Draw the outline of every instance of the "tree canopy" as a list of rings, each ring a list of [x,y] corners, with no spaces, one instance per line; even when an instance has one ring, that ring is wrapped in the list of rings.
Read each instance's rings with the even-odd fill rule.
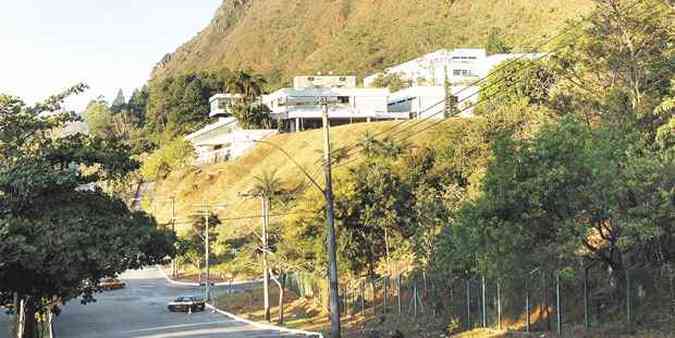
[[[46,103],[28,106],[17,98],[0,94],[0,301],[5,304],[16,299],[23,302],[27,320],[23,337],[32,337],[36,332],[36,313],[58,312],[57,303],[80,297],[85,302],[92,301],[100,278],[114,276],[127,270],[161,262],[166,257],[173,254],[173,234],[157,229],[154,219],[141,212],[132,211],[117,197],[103,193],[97,184],[104,181],[119,179],[138,167],[138,163],[130,158],[130,147],[116,139],[79,134],[57,137],[54,131],[78,119],[73,113],[59,113],[63,99],[69,95],[79,93],[87,87],[80,85],[49,99]]]

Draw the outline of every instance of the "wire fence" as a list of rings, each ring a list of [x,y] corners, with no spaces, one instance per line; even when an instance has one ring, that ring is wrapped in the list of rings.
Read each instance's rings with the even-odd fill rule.
[[[430,319],[443,319],[449,324],[447,329],[453,333],[482,327],[514,331],[531,332],[551,331],[560,334],[580,329],[599,328],[611,326],[623,330],[631,330],[642,327],[659,329],[675,333],[675,269],[669,265],[614,270],[604,269],[598,266],[582,268],[557,270],[534,268],[524,274],[495,277],[479,276],[453,276],[446,273],[438,274],[422,272],[401,275],[359,279],[340,285],[340,310],[343,317],[358,316],[383,318]],[[307,274],[291,274],[287,288],[302,297],[312,298],[327,305],[327,284],[323,279]]]

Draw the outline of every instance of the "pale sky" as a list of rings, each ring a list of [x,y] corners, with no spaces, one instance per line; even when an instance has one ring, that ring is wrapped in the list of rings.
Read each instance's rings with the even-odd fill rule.
[[[32,104],[79,82],[86,82],[92,89],[67,103],[69,109],[81,110],[90,100],[102,95],[111,102],[120,87],[128,98],[134,88],[142,86],[148,78],[153,67],[166,53],[171,52],[206,27],[222,0],[0,0],[0,92],[18,96]]]

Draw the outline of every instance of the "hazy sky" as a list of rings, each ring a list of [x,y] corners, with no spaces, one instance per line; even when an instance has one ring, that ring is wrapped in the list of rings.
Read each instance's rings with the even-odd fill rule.
[[[209,23],[222,0],[3,0],[0,4],[0,93],[7,93],[18,96],[31,103],[40,100],[69,86],[83,81],[92,86],[90,90],[76,99],[69,101],[69,108],[79,110],[90,100],[103,94],[110,102],[120,87],[128,97],[134,88],[139,87],[148,79],[153,66],[168,52],[174,51],[178,46],[192,37]]]

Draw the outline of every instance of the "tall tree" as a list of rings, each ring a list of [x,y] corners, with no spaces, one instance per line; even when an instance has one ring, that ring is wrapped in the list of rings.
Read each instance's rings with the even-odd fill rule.
[[[0,95],[0,304],[15,303],[13,308],[24,312],[25,323],[20,330],[20,337],[32,338],[38,335],[38,315],[57,313],[59,304],[81,296],[84,303],[91,301],[101,278],[116,275],[127,270],[161,262],[168,255],[172,255],[174,235],[157,229],[153,219],[142,213],[130,211],[121,199],[104,193],[94,185],[98,182],[120,178],[138,167],[137,163],[129,158],[129,148],[113,139],[78,134],[55,138],[52,130],[78,118],[72,113],[42,114],[46,111],[60,111],[62,100],[69,95],[80,92],[87,87],[80,85],[51,98],[46,103],[30,107],[17,98]]]
[[[114,114],[119,113],[126,109],[126,99],[125,97],[122,89],[119,89],[114,100],[113,100],[111,105],[110,108],[111,112],[116,113]]]

